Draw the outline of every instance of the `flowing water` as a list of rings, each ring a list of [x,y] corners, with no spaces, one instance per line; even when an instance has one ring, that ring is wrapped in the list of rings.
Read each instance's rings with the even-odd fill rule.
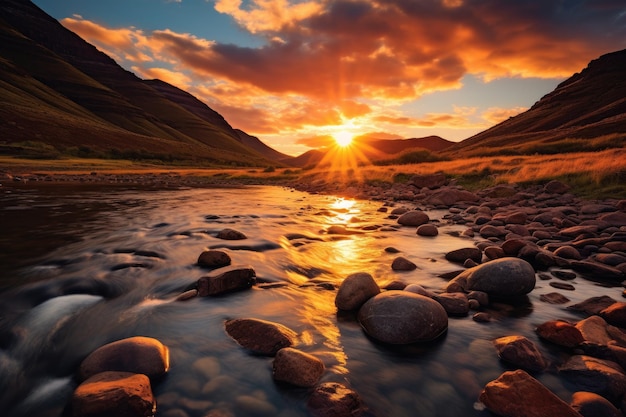
[[[547,357],[558,364],[560,354],[538,340],[533,330],[536,325],[550,319],[580,320],[562,306],[540,302],[539,295],[556,291],[540,280],[529,297],[514,304],[492,303],[488,310],[496,320],[490,323],[476,323],[469,317],[450,318],[448,332],[434,343],[391,347],[371,340],[362,331],[353,314],[338,313],[334,305],[335,288],[349,273],[370,272],[381,286],[395,280],[418,284],[438,292],[447,282],[437,275],[460,269],[443,258],[446,251],[474,245],[474,241],[458,236],[465,228],[445,222],[445,211],[428,213],[440,229],[439,237],[417,237],[414,228],[401,228],[380,209],[382,203],[307,194],[284,188],[271,187],[159,190],[85,186],[15,185],[2,186],[0,250],[0,408],[3,416],[61,416],[76,384],[73,377],[81,360],[94,349],[112,341],[137,335],[157,338],[170,348],[171,366],[168,376],[153,387],[158,403],[157,416],[170,415],[204,417],[210,409],[227,410],[238,416],[307,416],[306,400],[310,391],[273,383],[270,358],[252,355],[239,346],[224,331],[224,320],[235,318],[257,318],[282,323],[299,333],[298,348],[322,359],[328,369],[321,380],[342,382],[358,392],[374,416],[488,416],[476,402],[482,387],[509,368],[498,360],[491,339],[519,333],[537,342]],[[221,248],[231,256],[234,265],[252,266],[261,284],[249,290],[220,296],[178,301],[174,298],[208,272],[195,264],[199,254],[208,248]],[[577,291],[561,291],[574,302],[596,295],[619,296],[619,289],[603,288],[579,277],[574,281]],[[541,382],[568,401],[573,388],[553,371],[537,375]],[[412,272],[393,272],[390,264],[399,254],[413,261],[420,267]],[[214,237],[223,228],[237,229],[249,238],[229,242]],[[332,225],[343,225],[351,234],[328,234]],[[398,255],[385,250],[391,247],[401,251]]]

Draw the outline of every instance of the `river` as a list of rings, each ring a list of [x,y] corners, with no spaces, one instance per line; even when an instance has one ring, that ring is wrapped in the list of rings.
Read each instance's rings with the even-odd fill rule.
[[[536,342],[550,361],[558,363],[560,354],[535,336],[535,326],[550,319],[580,320],[562,306],[540,302],[539,295],[555,291],[541,281],[527,299],[512,305],[500,301],[489,306],[494,322],[478,324],[469,317],[450,318],[448,332],[434,343],[390,347],[368,339],[351,313],[338,314],[334,305],[335,289],[351,272],[370,272],[382,287],[395,280],[418,284],[437,292],[447,283],[438,275],[460,269],[443,258],[447,251],[474,245],[474,240],[459,236],[465,227],[446,222],[446,211],[429,212],[430,219],[440,228],[438,237],[417,237],[414,228],[401,227],[381,209],[383,203],[309,194],[286,188],[262,186],[230,188],[153,190],[137,187],[32,184],[6,184],[1,191],[0,280],[0,406],[4,416],[61,416],[76,384],[73,377],[82,358],[101,345],[130,336],[154,336],[170,348],[171,368],[166,378],[153,386],[157,401],[157,416],[203,417],[211,409],[226,410],[237,416],[307,416],[306,399],[310,391],[274,383],[271,374],[271,358],[253,356],[239,346],[224,331],[224,320],[235,318],[259,318],[284,324],[300,334],[297,348],[321,358],[327,369],[321,381],[339,381],[358,392],[372,416],[489,416],[476,401],[483,386],[509,368],[497,358],[492,339],[519,333]],[[196,264],[199,254],[208,248],[221,248],[231,256],[234,265],[252,266],[260,282],[250,290],[220,296],[178,301],[174,298],[208,272]],[[562,291],[573,303],[598,294],[619,297],[619,289],[604,288],[578,277],[575,291]],[[535,377],[568,402],[572,389],[553,369]],[[409,272],[394,272],[389,265],[399,254],[415,262],[419,269]],[[223,241],[214,236],[224,228],[237,229],[249,238],[238,241]],[[327,234],[332,225],[344,225],[350,234]]]

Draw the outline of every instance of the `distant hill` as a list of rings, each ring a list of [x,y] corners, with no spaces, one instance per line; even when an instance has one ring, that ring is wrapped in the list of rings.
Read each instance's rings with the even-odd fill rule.
[[[455,143],[437,136],[427,136],[429,137],[404,139],[390,139],[362,138],[356,138],[354,142],[361,143],[365,143],[371,147],[387,154],[395,154],[418,148],[434,152],[439,152],[448,148]]]
[[[191,160],[199,163],[247,165],[266,165],[278,162],[242,142],[240,135],[220,115],[188,93],[159,80],[146,81],[123,69],[109,57],[63,26],[28,0],[0,0],[0,141],[0,152],[9,153],[15,151],[34,152],[41,151],[43,157],[56,153],[76,153],[82,156],[129,157]]]
[[[626,49],[604,55],[590,62],[586,68],[563,82],[553,91],[542,98],[527,111],[500,123],[493,127],[448,148],[445,153],[454,157],[475,155],[555,153],[599,150],[614,147],[622,147],[626,145]]]

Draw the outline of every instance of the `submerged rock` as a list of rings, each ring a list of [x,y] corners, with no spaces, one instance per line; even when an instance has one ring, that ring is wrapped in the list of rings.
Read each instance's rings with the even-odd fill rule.
[[[225,240],[240,240],[247,239],[247,236],[243,233],[233,229],[227,228],[218,232],[216,236],[217,238]]]
[[[247,289],[253,286],[256,281],[256,272],[250,267],[238,267],[232,266],[218,269],[213,271],[208,275],[200,278],[197,283],[198,295],[202,297],[218,295],[229,292]]]
[[[198,265],[207,267],[211,268],[227,266],[231,264],[231,258],[226,252],[218,250],[209,250],[201,253],[199,256],[197,261]]]
[[[358,394],[352,390],[339,383],[333,382],[328,382],[319,385],[310,396],[307,405],[309,409],[314,417],[360,417],[363,413],[363,407],[362,402]]]
[[[411,261],[403,257],[398,257],[393,260],[393,261],[391,266],[393,271],[411,271],[417,269],[417,265]]]
[[[285,382],[300,387],[311,387],[315,386],[325,371],[325,367],[322,361],[314,356],[293,348],[288,347],[279,350],[276,354],[273,364],[273,378],[277,381]]]
[[[290,347],[295,344],[297,336],[296,332],[281,324],[263,320],[247,318],[248,319],[241,319],[227,320],[225,323],[225,329],[229,336],[233,338],[239,345],[255,353],[270,356],[274,356],[281,348]]]
[[[528,262],[518,258],[507,257],[493,260],[466,270],[462,272],[448,284],[447,288],[448,292],[457,292],[456,289],[461,288],[466,291],[475,290],[486,292],[489,296],[502,297],[510,297],[524,295],[530,292],[534,289],[536,282],[535,272],[532,266]]]
[[[119,417],[146,417],[153,416],[156,410],[156,403],[153,395],[149,378],[145,375],[125,372],[103,372],[91,377],[78,386],[73,395],[71,403],[72,415],[76,417],[100,417],[109,415]]]
[[[584,355],[575,355],[570,358],[559,368],[559,372],[567,377],[568,379],[582,390],[592,392],[614,400],[621,399],[626,392],[626,376],[621,368],[617,363]]]
[[[162,377],[169,369],[169,349],[156,339],[138,336],[116,341],[102,346],[91,353],[84,359],[79,368],[78,377],[81,381],[99,373],[107,371],[113,371],[128,372],[146,375],[153,380]]]
[[[448,324],[448,317],[444,308],[437,302],[427,297],[405,291],[396,291],[392,290],[380,294],[367,301],[360,309],[358,315],[359,322],[366,333],[373,338],[382,342],[393,344],[406,344],[434,340],[446,331]]]

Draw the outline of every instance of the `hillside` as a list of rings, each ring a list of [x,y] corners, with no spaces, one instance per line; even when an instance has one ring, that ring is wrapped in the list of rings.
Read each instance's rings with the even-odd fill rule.
[[[604,55],[590,62],[586,68],[563,82],[553,91],[542,98],[527,111],[498,124],[449,148],[445,153],[454,157],[502,154],[538,154],[583,151],[595,151],[613,147],[622,147],[626,145],[626,49]]]
[[[266,165],[274,162],[242,143],[237,132],[218,114],[187,93],[161,81],[145,81],[126,71],[106,55],[74,34],[29,1],[25,0],[0,0],[0,119],[0,132],[3,141],[2,152],[7,153],[24,148],[44,149],[47,156],[56,153],[79,153],[113,157],[124,156],[146,158],[191,160],[201,163],[247,165]]]

